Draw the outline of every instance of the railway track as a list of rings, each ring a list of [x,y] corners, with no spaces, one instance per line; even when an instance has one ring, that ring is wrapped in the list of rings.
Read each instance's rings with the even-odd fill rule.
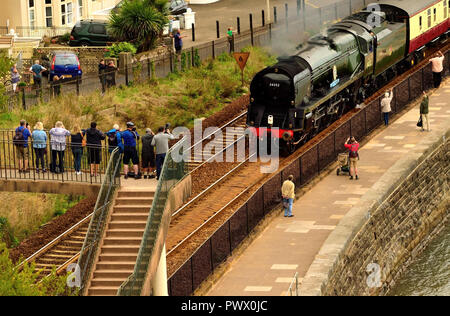
[[[41,271],[38,281],[51,274],[52,270],[56,267],[56,273],[58,274],[63,273],[69,264],[77,261],[86,235],[92,214],[90,214],[50,242],[20,264],[18,268],[22,268],[25,262],[30,263],[35,262],[35,271]]]
[[[247,111],[245,111],[226,123],[217,130],[206,135],[199,141],[193,144],[189,149],[191,152],[190,158],[188,161],[188,169],[190,173],[197,170],[215,157],[220,151],[225,149],[235,143],[235,139],[244,136],[244,131],[246,127],[246,117]],[[235,128],[234,132],[230,133],[226,128]],[[219,131],[222,135],[222,138],[217,138]],[[217,151],[214,150],[218,148],[222,148]],[[198,148],[201,150],[196,150]]]

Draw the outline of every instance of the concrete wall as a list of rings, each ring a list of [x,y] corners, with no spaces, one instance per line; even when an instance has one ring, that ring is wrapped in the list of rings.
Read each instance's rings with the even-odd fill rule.
[[[450,180],[450,129],[439,134],[435,133],[431,142],[425,139],[412,154],[398,161],[372,188],[362,199],[361,203],[353,208],[342,220],[326,241],[307,273],[300,288],[300,295],[385,295],[407,266],[445,225],[450,218],[450,203],[449,186]]]
[[[169,192],[169,194],[162,217],[161,222],[156,240],[154,254],[150,259],[141,296],[148,296],[152,294],[152,281],[160,261],[160,257],[168,231],[172,213],[175,211],[188,201],[192,191],[192,179],[190,174],[174,186]]]
[[[39,181],[21,180],[9,179],[7,180],[0,180],[0,191],[13,192],[27,192],[40,193],[63,194],[68,194],[84,196],[97,196],[100,189],[100,184],[79,183],[69,182],[61,182]]]

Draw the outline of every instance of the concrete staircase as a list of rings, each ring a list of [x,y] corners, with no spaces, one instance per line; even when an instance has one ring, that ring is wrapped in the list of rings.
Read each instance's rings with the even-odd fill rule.
[[[104,235],[97,260],[93,269],[93,274],[88,286],[87,296],[95,296],[116,295],[120,286],[128,277],[133,272],[142,238],[154,196],[154,192],[148,188],[140,189],[123,187],[119,191],[108,223]]]

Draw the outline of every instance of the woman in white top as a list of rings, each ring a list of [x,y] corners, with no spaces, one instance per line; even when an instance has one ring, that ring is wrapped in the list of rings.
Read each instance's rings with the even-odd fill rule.
[[[391,112],[391,102],[393,98],[393,93],[392,88],[390,91],[385,93],[385,97],[381,100],[381,110],[383,114],[384,118],[385,125],[387,126],[389,122],[389,112]]]

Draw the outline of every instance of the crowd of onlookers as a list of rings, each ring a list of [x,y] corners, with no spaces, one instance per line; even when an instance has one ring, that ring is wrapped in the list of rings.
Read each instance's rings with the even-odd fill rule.
[[[33,129],[25,120],[21,120],[20,125],[15,129],[13,140],[15,154],[18,164],[19,173],[30,173],[30,156],[34,156],[33,162],[36,173],[46,173],[48,164],[50,172],[57,174],[64,173],[67,166],[64,162],[66,152],[70,149],[73,159],[73,169],[76,175],[82,175],[81,161],[84,153],[86,153],[90,176],[95,177],[99,175],[102,158],[106,154],[106,150],[102,152],[102,142],[106,140],[108,157],[116,147],[123,156],[125,180],[130,176],[136,179],[159,178],[166,154],[169,148],[169,140],[174,139],[168,127],[160,127],[156,136],[149,127],[145,131],[145,135],[140,137],[133,122],[128,122],[124,131],[116,123],[112,129],[104,133],[97,128],[96,122],[92,122],[88,129],[81,129],[79,125],[74,125],[71,131],[67,130],[61,121],[56,122],[53,128],[46,132],[42,122],[37,122]],[[139,157],[138,145],[140,140],[141,146],[141,157]],[[128,171],[130,162],[133,167],[133,172]],[[50,151],[50,162],[48,160],[47,147]]]

